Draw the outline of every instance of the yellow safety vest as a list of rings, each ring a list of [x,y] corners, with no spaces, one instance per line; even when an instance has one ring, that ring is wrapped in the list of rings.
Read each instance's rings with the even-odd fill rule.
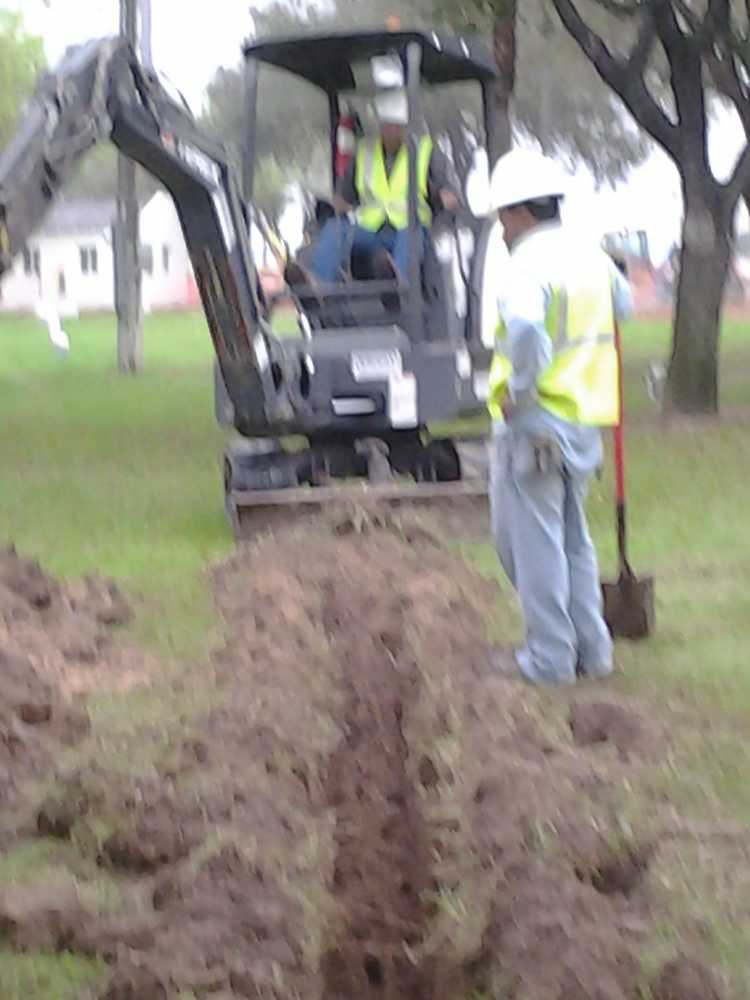
[[[356,158],[355,181],[360,203],[357,215],[358,225],[369,231],[376,232],[387,222],[399,231],[408,227],[408,151],[405,143],[399,150],[389,177],[387,172],[382,141],[360,144]],[[422,138],[419,145],[417,162],[418,204],[418,218],[425,225],[430,225],[432,214],[428,201],[428,187],[429,167],[433,149],[432,139],[428,136]]]
[[[553,344],[553,359],[537,381],[538,404],[553,414],[570,423],[595,426],[615,426],[619,420],[620,408],[617,359],[614,337],[614,303],[609,259],[602,254],[601,271],[587,267],[580,280],[569,281],[565,286],[554,288],[545,319],[545,326]],[[501,408],[512,372],[512,365],[505,349],[505,326],[501,320],[497,332],[495,352],[490,369],[488,407],[493,420],[502,420]]]

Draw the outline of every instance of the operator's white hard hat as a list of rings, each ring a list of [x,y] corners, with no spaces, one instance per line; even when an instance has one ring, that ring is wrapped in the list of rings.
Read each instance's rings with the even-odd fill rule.
[[[373,80],[376,86],[380,88],[404,88],[404,73],[401,58],[398,54],[374,56],[370,61]]]
[[[514,149],[500,158],[495,165],[490,179],[489,208],[490,213],[515,205],[530,201],[556,197],[561,198],[565,196],[567,185],[566,178],[560,166],[552,159],[532,150]]]
[[[406,125],[409,119],[408,101],[406,93],[401,89],[395,89],[378,94],[375,104],[378,119],[381,124]]]

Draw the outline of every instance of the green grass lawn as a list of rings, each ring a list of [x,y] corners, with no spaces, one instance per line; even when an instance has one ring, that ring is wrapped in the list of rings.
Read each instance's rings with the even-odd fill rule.
[[[84,319],[66,324],[72,343],[69,359],[60,361],[48,341],[44,327],[32,320],[0,319],[0,457],[3,473],[0,495],[0,537],[11,539],[24,551],[40,558],[54,573],[68,575],[96,569],[117,577],[148,599],[146,617],[140,622],[144,633],[183,654],[200,645],[201,624],[210,630],[212,617],[202,573],[207,561],[230,549],[231,540],[222,505],[221,468],[222,434],[213,417],[210,342],[202,316],[172,316],[146,320],[144,373],[136,378],[119,376],[115,364],[115,326],[112,317]]]
[[[94,569],[114,576],[147,599],[148,612],[139,625],[145,635],[180,653],[203,651],[202,628],[211,633],[212,616],[204,572],[207,563],[227,552],[233,545],[222,507],[221,481],[222,432],[212,417],[211,344],[201,315],[149,316],[145,331],[145,372],[136,378],[119,376],[115,367],[115,330],[113,317],[87,318],[67,323],[72,345],[68,360],[59,360],[38,321],[0,318],[0,459],[4,473],[0,493],[0,535],[41,560],[56,574],[73,575]],[[666,356],[669,338],[664,325],[642,323],[626,328],[627,406],[635,418],[628,437],[630,509],[633,565],[657,574],[660,625],[658,637],[648,647],[622,648],[631,676],[660,685],[665,678],[710,696],[724,705],[750,709],[750,680],[742,660],[750,613],[750,597],[743,583],[750,573],[750,542],[744,525],[750,436],[742,420],[661,428],[641,377],[649,360]],[[728,410],[750,409],[750,328],[735,324],[726,328],[722,379]],[[610,470],[594,487],[590,506],[592,523],[605,569],[614,570]],[[495,558],[487,550],[479,556],[490,566]],[[658,655],[658,671],[648,666]]]
[[[205,567],[233,547],[220,493],[222,436],[213,416],[210,342],[202,316],[149,316],[145,331],[145,372],[137,377],[122,377],[115,371],[115,325],[111,316],[67,322],[72,347],[67,361],[57,358],[42,326],[32,319],[0,318],[0,535],[62,577],[95,571],[115,576],[130,594],[144,599],[136,634],[180,662],[199,662],[219,636]],[[676,706],[693,721],[682,736],[677,756],[667,758],[653,776],[694,811],[710,819],[718,810],[750,822],[750,743],[746,738],[750,716],[750,538],[747,525],[750,485],[750,326],[727,324],[723,343],[722,396],[727,411],[720,422],[700,421],[663,426],[645,392],[643,377],[648,362],[668,355],[668,332],[664,324],[633,323],[625,330],[630,508],[633,566],[656,575],[659,629],[649,643],[619,646],[620,688],[640,694],[660,706]],[[68,996],[59,984],[92,974],[91,967],[77,964],[64,975],[49,956],[32,962],[0,955],[0,995],[7,998]],[[611,472],[592,489],[590,515],[605,574],[615,569]],[[716,922],[716,949],[731,970],[744,964],[750,941]],[[499,572],[490,547],[478,546],[471,554],[488,573]],[[110,704],[102,707],[103,719],[141,710]]]

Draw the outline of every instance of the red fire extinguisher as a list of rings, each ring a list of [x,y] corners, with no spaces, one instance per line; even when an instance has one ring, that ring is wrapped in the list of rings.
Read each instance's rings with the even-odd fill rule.
[[[349,168],[355,154],[356,142],[362,131],[359,116],[351,107],[345,107],[339,117],[336,131],[335,168],[336,179],[343,177]]]

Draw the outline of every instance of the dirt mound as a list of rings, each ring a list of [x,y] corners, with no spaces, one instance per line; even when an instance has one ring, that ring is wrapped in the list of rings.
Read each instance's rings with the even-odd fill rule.
[[[666,965],[652,988],[652,1000],[720,1000],[722,994],[719,986],[712,974],[701,964],[685,956],[681,956]]]
[[[577,701],[570,708],[569,723],[574,742],[581,747],[589,747],[601,744],[608,744],[616,748],[620,756],[626,759],[631,755],[642,755],[655,749],[660,741],[654,725],[640,714],[638,710],[621,698],[616,699],[588,698]]]
[[[0,684],[2,688],[2,699],[0,703],[0,803],[10,805],[19,782],[27,778],[53,759],[57,748],[74,744],[89,732],[89,720],[85,707],[67,702],[53,685],[47,682],[36,669],[32,659],[0,644]]]
[[[11,547],[0,551],[0,648],[28,657],[39,674],[67,694],[86,692],[102,684],[112,687],[121,673],[125,682],[139,674],[146,677],[146,671],[137,668],[146,661],[143,654],[125,645],[112,643],[113,629],[131,622],[133,611],[112,580],[91,575],[70,583],[61,584],[46,575],[37,562],[23,558]]]
[[[0,800],[6,808],[0,827],[0,836],[7,837],[19,817],[10,815],[20,783],[35,775],[57,758],[61,749],[75,745],[89,733],[90,724],[83,693],[105,678],[111,683],[115,663],[132,668],[130,653],[112,642],[113,628],[130,620],[131,610],[113,582],[91,576],[75,583],[62,585],[47,575],[37,562],[21,558],[13,547],[0,550],[0,728]]]
[[[72,899],[62,916],[41,897],[38,923],[52,935],[46,944],[104,958],[112,972],[98,998],[257,997],[317,1000],[458,1000],[478,995],[512,1000],[635,1000],[641,984],[640,950],[651,926],[649,870],[659,845],[622,831],[612,804],[615,789],[633,774],[645,725],[633,703],[618,714],[615,701],[576,702],[568,719],[558,701],[491,673],[485,634],[498,594],[496,588],[439,546],[422,527],[361,514],[240,550],[216,573],[216,592],[229,637],[205,679],[208,708],[185,732],[173,733],[150,774],[130,781],[93,766],[62,777],[56,795],[40,806],[39,832],[90,845],[91,856],[137,899],[114,917],[85,912]],[[17,898],[0,910],[0,935],[23,947],[24,923]],[[675,976],[667,966],[655,986],[667,1000]],[[47,603],[43,585],[30,573],[28,594]],[[62,598],[48,584],[50,602],[33,613],[48,613]],[[603,754],[601,743],[611,743],[620,752]]]

